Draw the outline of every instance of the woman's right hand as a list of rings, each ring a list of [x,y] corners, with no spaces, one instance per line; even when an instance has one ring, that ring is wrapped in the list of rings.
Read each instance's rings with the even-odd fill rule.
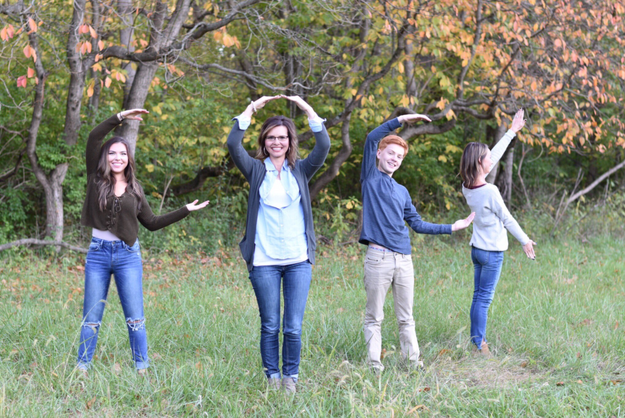
[[[241,115],[246,117],[250,119],[254,113],[263,108],[268,102],[281,98],[281,96],[264,96],[250,103],[245,110]]]
[[[141,115],[144,114],[149,114],[149,111],[148,111],[144,109],[133,109],[129,110],[123,111],[117,114],[121,116],[121,120],[125,120],[125,119],[142,121]]]
[[[524,114],[524,110],[520,109],[515,115],[510,129],[514,132],[517,133],[524,127],[525,123]]]
[[[526,254],[528,257],[529,258],[533,260],[535,259],[535,254],[533,246],[537,245],[534,241],[530,240],[527,244],[523,245],[523,249]]]
[[[398,117],[398,122],[402,123],[412,123],[421,120],[429,122],[431,122],[431,119],[426,115],[420,114],[414,113],[416,114],[405,114]]]

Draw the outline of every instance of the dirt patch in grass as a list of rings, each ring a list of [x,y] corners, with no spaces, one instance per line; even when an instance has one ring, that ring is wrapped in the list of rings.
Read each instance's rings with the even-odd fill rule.
[[[503,388],[527,383],[533,381],[545,381],[549,378],[547,374],[529,366],[527,360],[510,356],[484,358],[471,354],[455,360],[448,357],[438,359],[428,367],[428,372],[437,378],[439,384],[462,388],[484,387]]]

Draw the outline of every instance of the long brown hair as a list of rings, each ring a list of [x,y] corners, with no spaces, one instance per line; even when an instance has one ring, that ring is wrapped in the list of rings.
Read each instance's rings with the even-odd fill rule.
[[[292,170],[299,155],[297,134],[295,125],[292,120],[284,116],[274,116],[267,119],[262,125],[258,139],[258,145],[259,147],[255,158],[263,160],[270,156],[265,147],[265,141],[269,131],[278,126],[284,126],[287,128],[289,140],[289,146],[286,155],[286,159]]]
[[[127,182],[127,186],[126,190],[137,197],[137,211],[141,212],[141,201],[144,193],[135,176],[135,162],[130,150],[130,146],[127,140],[122,137],[117,136],[110,139],[103,144],[100,151],[98,164],[96,174],[95,182],[98,192],[98,201],[100,210],[105,211],[107,204],[107,198],[114,194],[114,188],[116,180],[110,168],[108,157],[109,151],[112,145],[116,143],[122,143],[126,148],[128,159],[128,163],[123,172]]]
[[[483,158],[487,155],[488,148],[485,144],[477,142],[470,142],[465,148],[462,155],[460,165],[460,173],[465,187],[470,188],[474,187],[479,173],[479,168]]]

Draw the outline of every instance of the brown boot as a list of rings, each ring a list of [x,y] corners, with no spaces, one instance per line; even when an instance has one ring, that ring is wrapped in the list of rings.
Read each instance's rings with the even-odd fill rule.
[[[481,347],[478,351],[483,357],[487,358],[491,358],[492,356],[492,354],[489,348],[487,343],[484,341],[482,341]]]
[[[280,389],[281,385],[281,380],[278,378],[269,378],[267,382],[268,384],[268,388],[271,390],[276,390]]]
[[[296,392],[296,383],[294,379],[289,377],[284,377],[282,380],[282,390],[289,394],[295,394]]]

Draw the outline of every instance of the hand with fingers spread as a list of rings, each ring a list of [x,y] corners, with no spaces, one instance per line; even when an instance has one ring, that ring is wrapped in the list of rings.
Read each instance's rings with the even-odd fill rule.
[[[452,232],[467,228],[472,222],[475,216],[475,212],[472,212],[467,218],[460,220],[456,221],[452,226]]]
[[[530,259],[535,260],[535,252],[533,246],[537,245],[534,241],[530,240],[528,243],[523,246],[523,249],[526,254]]]
[[[515,115],[510,129],[514,132],[517,133],[524,127],[525,123],[524,114],[524,110],[520,109]]]
[[[144,109],[132,109],[130,110],[126,110],[121,112],[117,115],[120,121],[120,122],[124,120],[135,120],[142,121],[141,115],[145,114],[149,114],[149,111],[148,111]]]
[[[186,206],[189,211],[194,211],[199,210],[205,207],[209,204],[209,200],[203,202],[199,204],[198,203],[198,198],[191,203],[187,204]]]
[[[413,123],[417,121],[422,120],[427,122],[431,122],[431,119],[426,115],[420,114],[414,113],[416,114],[405,114],[398,117],[398,122],[402,123]]]
[[[284,98],[295,103],[298,107],[300,109],[305,112],[309,119],[315,119],[319,117],[314,110],[305,100],[298,96],[291,96],[281,95],[280,97]]]

